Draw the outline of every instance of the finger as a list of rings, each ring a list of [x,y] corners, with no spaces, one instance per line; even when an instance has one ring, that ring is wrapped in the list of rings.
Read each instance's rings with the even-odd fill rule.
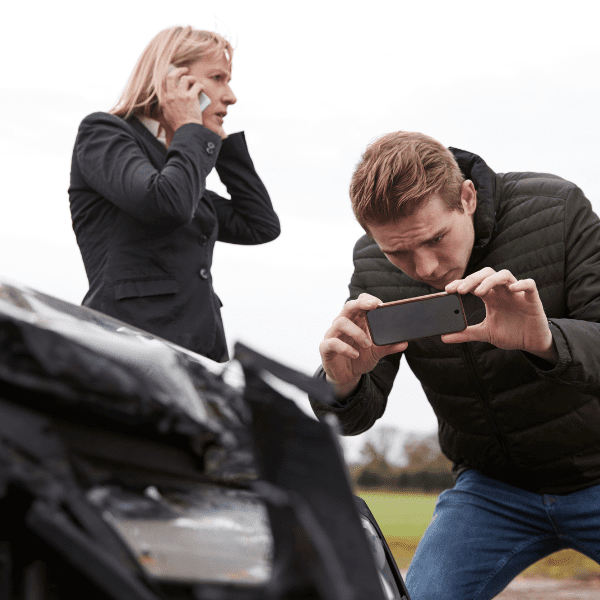
[[[453,292],[457,292],[461,294],[465,294],[471,292],[476,288],[487,278],[494,275],[496,271],[490,267],[487,267],[470,275],[461,280],[458,285],[453,286],[451,285],[457,282],[452,282],[452,284],[448,284],[448,286],[452,286]]]
[[[168,77],[177,78],[181,77],[183,74],[189,71],[189,67],[176,67],[172,64],[168,67],[167,71],[167,75]]]
[[[385,345],[386,346],[374,346],[373,351],[372,350],[374,356],[379,359],[390,354],[399,353],[405,351],[408,346],[408,342],[401,342],[401,343]]]
[[[321,355],[323,362],[327,362],[336,356],[340,355],[348,357],[350,359],[357,359],[360,355],[359,353],[355,348],[338,338],[328,338],[323,340],[319,346],[319,351]]]
[[[451,282],[445,286],[445,290],[448,294],[452,294],[456,293],[459,286],[464,280],[465,279],[458,279]]]
[[[342,310],[342,314],[346,314],[354,316],[360,314],[364,316],[364,312],[374,309],[382,303],[380,299],[369,294],[361,293],[357,299],[349,301],[344,305],[344,309]]]
[[[183,91],[190,95],[191,95],[193,89],[196,84],[200,85],[196,77],[185,75],[180,78],[179,83],[182,87]],[[196,94],[199,95],[200,91]]]
[[[179,84],[180,79],[189,69],[186,67],[176,67],[173,65],[169,65],[165,79],[165,86],[170,86],[175,87]]]
[[[201,109],[202,103],[200,97],[203,91],[203,86],[197,81],[190,89],[186,95],[186,97],[195,99],[198,103],[199,109],[199,113],[202,114],[202,107]]]
[[[508,286],[518,281],[510,271],[504,269],[485,278],[472,292],[475,295],[482,297],[484,296],[497,286]]]
[[[188,91],[190,95],[197,97],[199,97],[203,90],[203,86],[200,82],[196,80],[191,86]]]
[[[537,294],[538,292],[536,284],[533,279],[526,279],[522,280],[519,280],[509,285],[509,290],[512,292],[525,292],[530,294],[532,293]]]
[[[338,338],[343,336],[347,336],[354,341],[360,346],[367,348],[371,346],[372,343],[368,334],[352,320],[344,316],[340,316],[333,322],[332,326],[326,333],[325,338]]]

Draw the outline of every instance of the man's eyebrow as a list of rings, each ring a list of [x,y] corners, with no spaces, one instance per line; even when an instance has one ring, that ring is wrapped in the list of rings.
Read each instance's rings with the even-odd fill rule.
[[[420,245],[426,244],[434,240],[447,233],[448,229],[447,227],[442,227],[441,229],[436,232],[428,239],[422,242]]]
[[[425,245],[433,241],[441,236],[447,234],[448,228],[444,226],[427,239],[419,243],[419,246]],[[400,255],[404,254],[410,250],[406,250],[408,249],[392,250],[387,251],[381,247],[380,250],[386,255],[394,256],[395,255]]]
[[[390,256],[399,255],[403,254],[407,252],[407,250],[395,250],[387,251],[383,249],[381,249],[382,253],[383,253]]]

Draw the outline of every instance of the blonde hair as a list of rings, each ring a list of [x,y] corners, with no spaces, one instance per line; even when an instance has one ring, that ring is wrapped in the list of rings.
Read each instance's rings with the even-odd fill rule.
[[[439,194],[449,210],[463,211],[461,200],[461,189],[464,178],[452,153],[438,141],[424,134],[401,131],[384,135],[368,146],[356,168],[351,181],[350,196],[355,217],[361,226],[368,232],[368,224],[383,225],[414,213],[431,199],[435,194]]]
[[[171,63],[177,67],[188,66],[204,57],[219,55],[222,51],[230,63],[234,52],[231,44],[222,36],[213,32],[178,26],[166,29],[158,33],[150,42],[141,55],[118,102],[109,112],[126,118],[132,114],[142,114],[146,116],[156,116],[156,109],[160,106],[163,93],[163,85]]]

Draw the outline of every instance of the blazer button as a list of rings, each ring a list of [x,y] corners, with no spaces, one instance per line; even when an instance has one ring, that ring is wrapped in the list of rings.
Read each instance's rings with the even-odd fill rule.
[[[206,145],[206,152],[209,154],[213,154],[214,152],[215,145],[213,142],[209,141]]]
[[[209,275],[209,274],[208,270],[203,268],[199,272],[199,276],[203,279],[208,279]]]
[[[198,241],[199,245],[203,246],[207,245],[208,239],[209,238],[205,235],[201,235]]]

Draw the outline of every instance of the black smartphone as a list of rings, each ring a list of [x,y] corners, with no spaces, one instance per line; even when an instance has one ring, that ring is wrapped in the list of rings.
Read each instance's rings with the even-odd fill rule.
[[[367,312],[367,322],[373,343],[378,346],[414,340],[437,335],[462,331],[466,328],[467,324],[460,295],[441,292],[433,294],[381,304],[376,308]]]

